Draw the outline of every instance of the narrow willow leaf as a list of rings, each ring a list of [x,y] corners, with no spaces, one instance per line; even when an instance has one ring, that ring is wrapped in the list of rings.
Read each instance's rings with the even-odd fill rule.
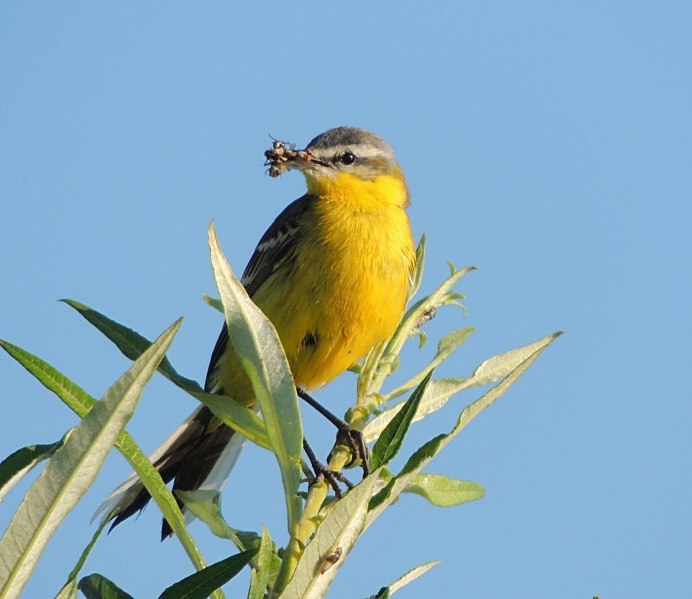
[[[259,548],[262,537],[255,532],[238,530],[230,527],[223,516],[221,508],[221,500],[222,494],[217,490],[198,489],[193,491],[183,491],[179,490],[175,492],[177,497],[182,500],[186,508],[209,527],[212,533],[219,537],[233,541],[240,551]]]
[[[250,561],[257,554],[255,549],[239,553],[209,566],[183,579],[169,587],[160,595],[159,599],[205,599],[214,591],[237,575]]]
[[[388,342],[381,342],[373,347],[368,353],[363,361],[361,369],[358,377],[357,386],[358,406],[367,402],[368,398],[374,391],[371,391],[372,383],[380,367],[384,353],[387,347]]]
[[[133,330],[109,318],[90,307],[74,300],[65,299],[60,300],[73,308],[90,323],[94,326],[116,345],[121,352],[131,360],[135,360],[151,345],[151,341]],[[158,369],[161,373],[178,386],[189,391],[202,391],[200,385],[195,381],[182,376],[171,365],[168,358],[164,357]]]
[[[536,349],[533,354],[529,355],[519,364],[503,379],[477,400],[462,410],[453,429],[449,433],[439,435],[421,446],[409,459],[399,474],[393,477],[385,487],[374,497],[370,503],[366,527],[370,526],[386,507],[396,500],[411,481],[432,458],[440,451],[483,410],[500,398],[529,367],[542,352],[561,333],[556,333],[548,338],[547,342]]]
[[[268,587],[272,573],[273,558],[274,556],[273,543],[266,527],[263,527],[261,541],[256,562],[253,567],[251,578],[251,583],[248,595],[248,599],[264,599]]]
[[[37,465],[43,461],[49,458],[62,446],[65,439],[72,429],[69,430],[63,438],[56,442],[49,444],[27,446],[16,451],[9,456],[0,463],[0,501],[20,479]]]
[[[558,332],[547,336],[536,342],[487,359],[480,365],[476,369],[470,377],[462,378],[445,378],[432,381],[426,390],[414,421],[420,420],[429,414],[438,410],[446,404],[450,397],[463,390],[498,381],[534,354],[548,345],[562,333]],[[372,419],[364,429],[363,433],[367,442],[374,441],[403,406],[405,402],[400,402]]]
[[[389,479],[384,487],[380,489],[372,499],[369,505],[369,515],[368,522],[370,523],[390,504],[396,500],[406,487],[413,476],[417,475],[420,470],[435,456],[442,447],[442,443],[450,434],[440,434],[427,442],[415,451],[409,458],[401,472]]]
[[[121,589],[114,583],[104,576],[100,574],[95,573],[81,579],[79,583],[79,590],[84,594],[87,599],[133,599],[133,597]]]
[[[556,338],[562,334],[562,332],[556,332],[533,343],[489,358],[479,365],[472,375],[472,382],[473,386],[479,386],[495,382],[505,377],[519,365],[549,344]]]
[[[70,579],[60,590],[56,595],[54,599],[77,599],[78,595],[78,585],[76,580]]]
[[[210,529],[213,534],[219,537],[236,541],[236,535],[232,528],[228,526],[221,512],[221,493],[217,490],[196,489],[198,490],[188,491],[177,490],[175,494],[184,504],[187,509],[195,516],[204,522]],[[244,546],[241,550],[247,549]],[[240,545],[240,540],[238,540],[238,545]]]
[[[213,224],[209,227],[209,243],[215,278],[225,310],[225,316],[231,342],[252,383],[282,476],[287,510],[288,530],[292,531],[300,518],[301,502],[297,492],[301,479],[302,425],[295,386],[286,357],[275,329],[267,318],[248,296],[246,290],[235,275],[223,254]]]
[[[293,577],[281,595],[279,599],[320,599],[324,597],[338,570],[341,566],[361,533],[366,520],[368,505],[379,476],[379,470],[374,472],[342,498],[330,506],[314,537],[301,557]]]
[[[198,392],[193,392],[193,396],[208,407],[219,420],[262,448],[272,450],[272,446],[267,434],[266,428],[262,420],[253,409],[247,408],[227,396]]]
[[[464,503],[482,498],[485,493],[483,487],[472,481],[454,479],[443,475],[431,474],[417,474],[410,479],[403,492],[418,494],[426,499],[432,504],[439,507],[447,507]]]
[[[194,491],[176,491],[176,496],[182,500],[186,508],[209,527],[212,533],[221,538],[231,540],[241,552],[249,550],[257,550],[258,554],[250,562],[254,570],[261,570],[267,558],[267,551],[269,551],[269,570],[267,575],[269,581],[275,580],[281,564],[281,560],[276,553],[273,542],[269,538],[269,550],[264,544],[263,537],[254,532],[238,530],[229,526],[223,516],[221,509],[221,493],[216,490],[203,490],[199,489]]]
[[[472,333],[476,331],[474,327],[464,327],[448,334],[440,340],[436,354],[432,360],[426,367],[413,377],[401,385],[385,395],[385,399],[388,401],[401,395],[420,383],[430,369],[435,368],[450,356],[461,344],[465,342]]]
[[[475,330],[473,327],[465,327],[451,332],[443,337],[438,344],[437,352],[434,359],[438,363],[440,363],[460,346]]]
[[[425,390],[432,376],[433,371],[430,370],[403,407],[389,423],[377,440],[373,448],[371,459],[371,467],[374,469],[386,464],[397,454],[403,443],[404,438],[414,418]]]
[[[144,387],[162,359],[181,323],[177,320],[108,391],[76,428],[57,452],[27,493],[0,542],[0,595],[3,599],[18,597],[27,581],[50,537],[93,482],[107,454],[134,411]]]
[[[426,252],[426,237],[423,233],[416,249],[416,267],[408,291],[407,300],[407,304],[414,295],[418,292],[423,278]]]
[[[194,541],[187,530],[184,517],[174,497],[151,462],[126,431],[121,431],[116,445],[135,471],[172,528],[176,536],[197,569],[201,569],[206,565]],[[0,341],[0,346],[48,389],[52,392],[80,417],[84,418],[97,402],[94,398],[45,361],[21,348],[5,341]]]
[[[224,312],[223,304],[220,299],[204,294],[203,299],[209,306],[215,309],[223,314]]]
[[[441,563],[441,560],[435,560],[418,566],[410,570],[398,579],[389,585],[390,594],[393,594],[411,582]]]
[[[466,267],[458,271],[453,269],[451,275],[435,290],[431,294],[417,302],[406,312],[395,334],[390,341],[385,353],[391,353],[398,354],[406,339],[409,335],[411,330],[417,327],[423,315],[435,310],[449,300],[448,293],[461,278],[473,270],[475,270],[475,267]],[[456,293],[454,297],[463,297]]]
[[[48,389],[54,393],[71,409],[82,418],[88,413],[97,401],[77,385],[42,359],[21,348],[6,341],[0,339],[0,346],[42,384]]]
[[[470,378],[460,378],[456,379],[444,378],[430,382],[422,399],[417,413],[414,422],[443,407],[451,396],[474,385],[470,384]],[[370,421],[363,431],[366,442],[370,442],[378,438],[381,432],[402,408],[405,402],[400,402],[377,416]]]
[[[419,340],[418,349],[422,349],[426,345],[428,338],[428,334],[420,327],[417,326],[410,330],[410,336],[417,336]]]

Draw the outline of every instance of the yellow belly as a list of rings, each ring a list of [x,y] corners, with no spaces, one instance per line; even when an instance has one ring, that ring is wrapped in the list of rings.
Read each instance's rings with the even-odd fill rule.
[[[403,313],[414,252],[405,211],[392,209],[393,214],[380,214],[379,218],[334,214],[329,216],[341,222],[331,223],[323,219],[320,224],[323,230],[303,241],[297,253],[297,261],[280,297],[264,286],[253,299],[275,325],[287,355],[297,385],[307,389],[329,382],[365,355],[374,344],[391,337]],[[386,222],[391,218],[396,219],[397,231],[403,226],[407,234],[403,243],[389,239],[386,233],[394,223]],[[342,218],[348,218],[352,225],[345,231]]]

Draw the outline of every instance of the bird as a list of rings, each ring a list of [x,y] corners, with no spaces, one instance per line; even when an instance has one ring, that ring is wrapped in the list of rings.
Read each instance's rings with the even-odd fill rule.
[[[329,382],[363,358],[371,348],[391,337],[403,315],[416,261],[415,248],[407,209],[411,201],[406,178],[389,144],[372,132],[345,125],[316,135],[302,151],[275,141],[274,147],[288,150],[281,160],[271,160],[270,174],[275,176],[291,169],[302,172],[308,190],[279,214],[260,239],[240,279],[250,297],[274,325],[283,346],[296,386],[301,390],[316,389]],[[220,422],[206,406],[199,406],[150,457],[165,482],[173,481],[173,490],[221,489],[246,439]],[[231,344],[225,322],[212,352],[205,383],[205,391],[228,397],[250,408],[256,403],[251,384]],[[112,522],[111,529],[144,508],[151,498],[135,473],[111,493],[100,508]],[[164,518],[162,525],[162,540],[173,533]],[[280,152],[264,154],[276,158]]]

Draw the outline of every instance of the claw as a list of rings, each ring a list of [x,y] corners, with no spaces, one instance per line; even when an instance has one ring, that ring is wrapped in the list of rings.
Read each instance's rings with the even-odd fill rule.
[[[354,486],[342,473],[331,470],[318,459],[306,439],[303,439],[303,446],[313,469],[315,476],[314,483],[322,479],[326,481],[333,490],[337,500],[343,496],[339,483],[345,485],[350,491]]]

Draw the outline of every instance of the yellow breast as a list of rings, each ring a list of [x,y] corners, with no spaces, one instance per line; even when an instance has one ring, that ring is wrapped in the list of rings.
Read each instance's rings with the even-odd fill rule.
[[[415,251],[405,206],[409,202],[404,178],[387,175],[372,181],[364,181],[346,173],[315,184],[308,180],[308,189],[317,199],[300,224],[302,235],[296,251],[295,265],[281,298],[262,297],[261,292],[254,298],[276,327],[285,349],[297,384],[305,388],[315,387],[330,381],[362,357],[375,344],[388,338],[394,331],[403,313],[410,275],[414,266]]]

